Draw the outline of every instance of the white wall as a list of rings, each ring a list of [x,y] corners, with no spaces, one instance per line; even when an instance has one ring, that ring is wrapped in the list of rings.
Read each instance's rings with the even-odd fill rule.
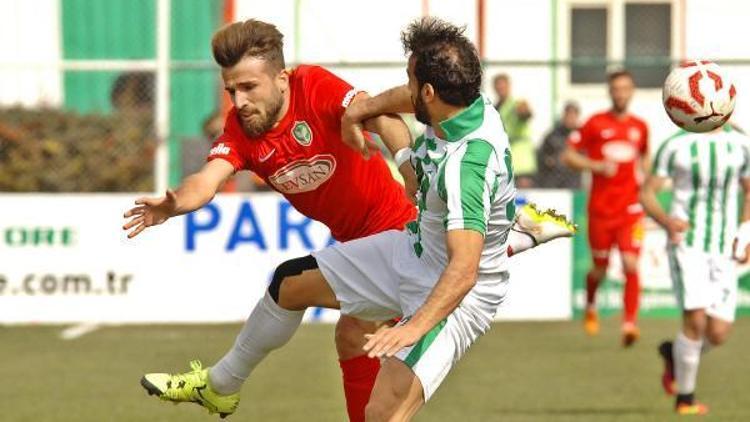
[[[58,0],[38,0],[32,1],[0,0],[0,105],[21,104],[29,106],[37,104],[57,105],[61,102],[62,96],[61,73],[54,68],[41,66],[37,67],[24,66],[23,63],[56,63],[60,58],[61,33],[58,16]]]

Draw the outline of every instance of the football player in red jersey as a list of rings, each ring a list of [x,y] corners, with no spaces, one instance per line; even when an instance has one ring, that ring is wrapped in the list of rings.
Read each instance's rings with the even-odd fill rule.
[[[382,156],[363,145],[351,148],[342,140],[342,119],[346,108],[368,96],[321,67],[301,65],[291,70],[285,68],[282,47],[282,34],[272,25],[254,19],[227,26],[215,34],[212,44],[215,59],[221,67],[225,87],[234,105],[227,117],[224,132],[215,142],[209,153],[208,162],[200,172],[187,177],[179,188],[159,198],[143,198],[136,201],[137,206],[124,215],[132,218],[124,227],[132,238],[148,227],[162,223],[171,217],[191,212],[208,203],[225,180],[239,170],[252,170],[289,201],[300,213],[326,224],[336,241],[347,241],[394,229],[400,230],[416,217],[416,209],[410,201],[416,191],[416,175],[408,160],[400,161],[398,151],[409,150],[411,142],[408,130],[398,116],[385,115],[365,120],[361,128],[379,134],[395,158],[406,183],[407,191],[393,178]],[[366,334],[375,332],[376,324],[342,316],[336,327],[336,344],[342,370],[349,417],[351,421],[363,421],[365,408],[380,365],[377,359],[368,358],[363,349]],[[250,373],[248,362],[254,360],[242,348],[243,330],[233,348],[210,370],[199,369],[191,373],[198,381],[181,385],[209,384],[211,388],[201,389],[201,402],[212,411],[227,415],[233,412],[237,405],[239,388]],[[510,236],[514,254],[557,237],[572,235],[572,226],[552,216],[525,207]],[[157,393],[160,397],[175,401],[190,401],[195,392],[174,386]],[[298,273],[307,269],[284,267],[284,271]],[[301,259],[292,261],[296,266],[305,261]]]
[[[622,327],[623,345],[628,347],[640,337],[636,323],[640,291],[638,261],[643,235],[642,220],[644,213],[639,201],[639,182],[646,173],[648,162],[648,128],[645,122],[629,112],[628,107],[635,89],[633,77],[628,71],[617,71],[608,76],[609,93],[612,103],[611,109],[594,115],[577,131],[572,133],[562,157],[563,161],[574,169],[592,171],[592,183],[588,207],[589,225],[589,240],[594,264],[586,279],[586,307],[584,327],[588,334],[595,335],[600,330],[595,301],[596,290],[607,271],[610,249],[615,245],[620,251],[625,278],[624,303],[624,314]]]

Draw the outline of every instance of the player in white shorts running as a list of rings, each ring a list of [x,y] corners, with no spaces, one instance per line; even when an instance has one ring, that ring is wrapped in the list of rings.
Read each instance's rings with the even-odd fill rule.
[[[678,303],[683,308],[683,325],[674,342],[666,341],[660,345],[659,352],[666,364],[661,383],[668,394],[677,394],[675,409],[679,415],[706,414],[709,408],[693,399],[701,353],[708,345],[717,346],[726,341],[735,316],[737,296],[737,277],[733,260],[747,261],[747,244],[750,238],[750,139],[727,124],[713,132],[704,134],[681,132],[664,142],[657,152],[652,173],[642,189],[642,202],[647,213],[669,233],[668,254],[671,274]],[[664,211],[656,198],[656,192],[662,188],[668,179],[672,181],[673,199],[670,214]],[[737,225],[739,189],[744,192],[741,208],[741,226]]]

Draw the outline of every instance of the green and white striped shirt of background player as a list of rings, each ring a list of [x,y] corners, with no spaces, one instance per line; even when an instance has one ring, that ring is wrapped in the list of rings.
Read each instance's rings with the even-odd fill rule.
[[[419,215],[417,221],[407,225],[416,254],[431,268],[444,268],[447,264],[446,231],[458,229],[474,230],[483,234],[485,239],[479,266],[479,274],[491,276],[507,271],[506,260],[507,239],[515,212],[515,192],[509,142],[499,116],[487,97],[481,96],[467,108],[455,116],[440,123],[446,139],[439,138],[432,127],[428,126],[423,134],[415,141],[410,159],[416,171],[419,185],[418,198]]]
[[[688,221],[690,225],[682,240],[682,246],[701,250],[710,254],[730,255],[733,240],[737,230],[739,179],[750,177],[750,138],[726,125],[722,131],[702,134],[691,133],[682,131],[668,139],[658,148],[652,172],[655,176],[673,179],[673,197],[670,215]]]

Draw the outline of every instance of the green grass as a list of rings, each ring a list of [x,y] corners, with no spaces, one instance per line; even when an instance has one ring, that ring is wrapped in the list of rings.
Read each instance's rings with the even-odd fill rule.
[[[649,320],[643,324],[643,340],[630,350],[620,348],[616,319],[605,321],[602,336],[587,339],[576,322],[534,323],[500,323],[469,352],[416,420],[425,421],[654,421],[677,420],[671,413],[672,401],[663,395],[659,382],[661,366],[654,349],[661,339],[675,335],[677,324],[676,320]],[[138,381],[145,371],[187,371],[189,359],[200,358],[207,364],[213,363],[232,342],[239,325],[212,326],[142,326],[105,328],[69,342],[58,339],[60,327],[0,327],[0,373],[4,378],[0,386],[0,421],[196,421],[219,420],[195,405],[173,406],[146,395]],[[298,421],[337,421],[345,419],[339,372],[332,341],[332,325],[304,325],[287,347],[275,353],[257,369],[244,388],[239,412],[231,420]],[[750,362],[748,358],[750,319],[739,320],[730,343],[703,356],[697,395],[712,407],[712,420],[750,421]]]

